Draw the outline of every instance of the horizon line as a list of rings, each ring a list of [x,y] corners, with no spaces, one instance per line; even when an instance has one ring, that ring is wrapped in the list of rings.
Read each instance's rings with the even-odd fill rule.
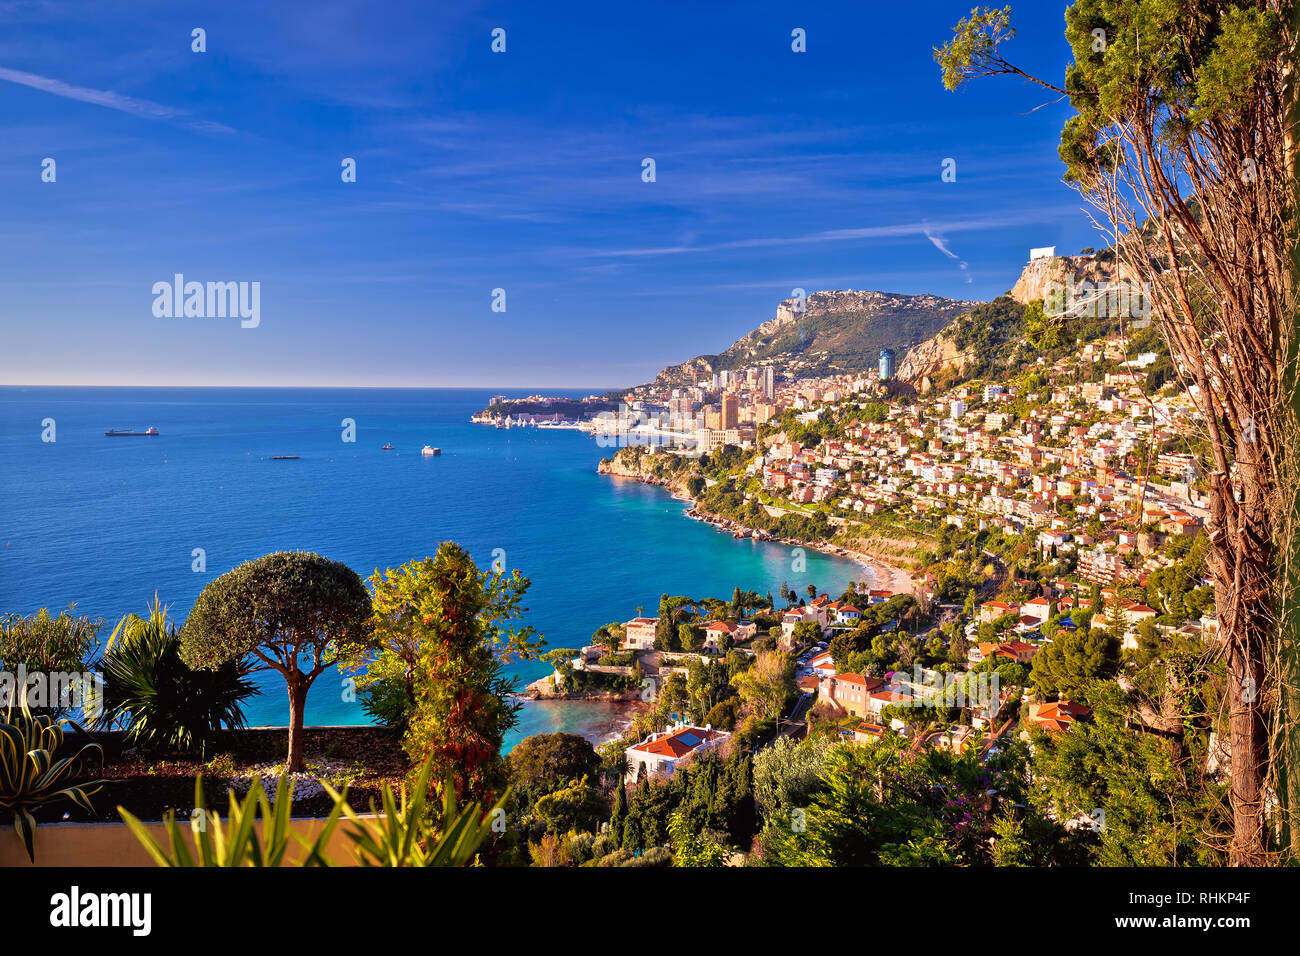
[[[286,388],[361,389],[445,390],[460,389],[480,389],[484,390],[505,389],[514,390],[537,389],[560,389],[584,391],[594,395],[634,388],[638,386],[616,386],[611,388],[591,389],[586,386],[566,386],[480,385],[337,385],[315,384],[162,384],[44,383],[0,383],[0,388],[187,388],[191,389],[210,388]]]

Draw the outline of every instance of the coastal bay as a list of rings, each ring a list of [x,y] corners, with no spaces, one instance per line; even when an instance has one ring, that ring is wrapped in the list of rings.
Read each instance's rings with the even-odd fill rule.
[[[181,622],[204,584],[241,562],[275,550],[312,550],[347,563],[362,575],[433,553],[441,540],[459,540],[484,568],[497,559],[532,579],[527,618],[555,648],[583,646],[598,626],[656,606],[661,593],[729,596],[734,586],[762,591],[813,584],[832,592],[864,576],[856,561],[807,549],[802,571],[796,571],[789,546],[725,535],[684,516],[687,505],[665,490],[601,477],[596,466],[609,452],[580,432],[560,429],[491,430],[468,422],[494,392],[485,389],[53,388],[0,389],[0,493],[8,503],[0,519],[0,608],[24,613],[76,603],[78,613],[104,619],[107,633],[125,612],[142,613],[155,594]],[[611,734],[606,704],[585,702],[526,703],[506,748],[530,734],[573,726],[596,740]],[[307,700],[308,725],[365,724],[366,716],[335,672],[320,677]],[[288,713],[283,682],[263,672],[246,712],[250,725],[283,725]],[[142,445],[103,436],[109,426],[157,427],[161,435]],[[510,665],[519,688],[551,671],[548,664],[526,660]],[[50,416],[58,422],[58,442],[42,444],[40,422]],[[344,442],[344,418],[355,420],[355,442]],[[442,456],[420,456],[424,444],[442,447]]]

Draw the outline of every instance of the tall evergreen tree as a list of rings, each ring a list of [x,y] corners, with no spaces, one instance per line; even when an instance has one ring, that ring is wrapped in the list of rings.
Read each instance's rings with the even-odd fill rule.
[[[615,848],[620,848],[623,844],[625,823],[628,815],[628,804],[624,780],[620,778],[616,793],[613,811],[610,821],[610,836]]]

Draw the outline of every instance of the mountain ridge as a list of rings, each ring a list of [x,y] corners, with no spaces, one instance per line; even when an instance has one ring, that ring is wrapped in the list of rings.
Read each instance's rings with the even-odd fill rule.
[[[872,290],[821,290],[802,298],[788,298],[779,303],[775,315],[719,353],[699,355],[661,370],[648,386],[660,388],[695,384],[698,379],[723,370],[771,363],[779,373],[823,374],[843,372],[862,372],[877,367],[881,348],[892,348],[901,356],[908,349],[927,340],[961,314],[980,304],[975,300],[958,300],[927,293],[913,295]]]

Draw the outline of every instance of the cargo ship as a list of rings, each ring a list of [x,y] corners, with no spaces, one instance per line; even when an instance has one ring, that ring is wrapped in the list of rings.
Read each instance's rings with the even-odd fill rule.
[[[427,445],[423,447],[421,454],[425,456],[437,456],[441,455],[441,448]]]
[[[130,437],[157,436],[161,433],[154,427],[151,427],[142,432],[138,431],[113,429],[109,429],[105,434],[110,437]]]

